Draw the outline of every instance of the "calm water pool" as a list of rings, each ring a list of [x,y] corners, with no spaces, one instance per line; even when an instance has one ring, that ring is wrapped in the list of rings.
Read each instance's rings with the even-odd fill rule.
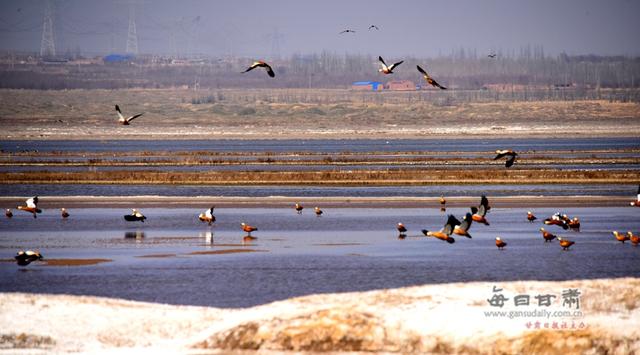
[[[421,229],[440,229],[447,216],[436,209],[325,209],[324,217],[318,218],[308,209],[298,216],[292,209],[277,208],[267,209],[252,208],[216,210],[217,223],[212,228],[200,223],[196,217],[200,210],[151,208],[142,210],[148,218],[146,223],[127,223],[121,217],[130,211],[123,209],[72,209],[69,220],[61,220],[57,210],[47,210],[36,219],[17,211],[13,219],[0,219],[0,259],[10,259],[18,249],[40,249],[46,259],[106,258],[114,261],[91,266],[53,267],[37,263],[22,269],[12,262],[0,262],[0,291],[38,292],[104,296],[146,301],[225,307],[244,307],[302,295],[327,292],[357,291],[447,282],[521,280],[555,280],[631,276],[640,277],[640,247],[617,243],[611,235],[612,230],[640,232],[640,221],[637,208],[617,208],[567,208],[563,212],[580,217],[583,225],[580,232],[567,231],[551,226],[547,229],[577,242],[569,252],[563,252],[557,243],[544,243],[538,230],[543,224],[526,222],[524,208],[503,209],[495,208],[487,215],[491,226],[473,225],[470,231],[474,239],[459,238],[452,245],[418,236]],[[243,244],[243,233],[238,225],[243,221],[258,227],[255,241]],[[248,248],[257,252],[208,255],[192,255],[192,252]],[[409,229],[409,238],[398,240],[394,225],[401,220]],[[496,236],[501,236],[508,244],[506,250],[498,251],[493,243]],[[556,209],[536,209],[539,218],[555,213]],[[446,212],[462,216],[467,210],[452,207]],[[157,254],[175,254],[169,257],[139,258]]]

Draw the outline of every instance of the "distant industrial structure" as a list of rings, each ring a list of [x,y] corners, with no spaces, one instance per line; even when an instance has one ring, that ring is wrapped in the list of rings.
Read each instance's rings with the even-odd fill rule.
[[[135,6],[132,1],[129,6],[129,22],[127,39],[126,44],[126,53],[136,55],[138,54],[138,40],[136,27],[135,16]]]
[[[54,57],[56,53],[54,35],[54,11],[53,4],[51,0],[47,0],[45,4],[45,8],[43,24],[42,35],[40,50],[40,57]]]

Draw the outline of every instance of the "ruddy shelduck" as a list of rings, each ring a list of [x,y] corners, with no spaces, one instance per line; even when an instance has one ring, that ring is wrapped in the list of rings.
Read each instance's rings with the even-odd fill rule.
[[[485,195],[482,195],[480,204],[477,208],[475,207],[471,207],[472,217],[473,221],[487,225],[490,223],[486,220],[485,216],[488,210],[490,209],[488,200]]]
[[[118,117],[118,123],[122,125],[130,125],[130,122],[136,118],[141,116],[145,113],[141,113],[133,115],[128,117],[124,117],[118,105],[116,103],[115,107]]]
[[[216,219],[213,213],[215,206],[212,206],[212,207],[206,210],[198,216],[198,217],[201,222],[205,222],[209,225],[210,225],[215,222]]]
[[[275,77],[275,74],[271,66],[265,62],[260,60],[256,61],[248,68],[242,73],[244,73],[248,72],[254,69],[259,67],[264,68],[269,76],[273,78]]]
[[[32,250],[22,251],[23,250],[19,251],[18,252],[14,258],[19,266],[26,266],[30,264],[32,262],[38,260],[42,260],[43,258],[39,251],[30,251]]]
[[[258,229],[258,228],[251,226],[243,222],[241,224],[243,231],[247,233],[249,237],[251,234],[251,232],[259,230]]]
[[[143,222],[147,219],[146,218],[141,212],[136,209],[132,209],[132,213],[128,215],[125,215],[124,218],[127,221],[139,221],[145,223]]]
[[[404,62],[402,61],[398,62],[388,66],[387,65],[381,56],[378,57],[380,58],[378,58],[381,63],[381,68],[379,69],[379,73],[380,72],[387,75],[393,73],[393,69],[394,69],[398,66]]]
[[[630,238],[628,234],[627,235],[618,233],[617,231],[613,231],[612,233],[616,239],[616,240],[622,242],[620,243],[624,243],[626,241],[630,240]]]
[[[42,212],[43,211],[37,208],[38,200],[39,200],[37,196],[33,197],[26,200],[26,205],[24,206],[18,206],[17,209],[27,212],[32,213],[34,218],[37,218],[37,214]]]
[[[542,237],[544,238],[545,242],[549,242],[556,238],[557,237],[553,234],[547,231],[543,228],[540,228],[540,230],[542,233]]]
[[[430,237],[434,237],[441,240],[445,241],[451,244],[455,242],[455,239],[450,236],[453,231],[455,225],[458,223],[456,218],[452,215],[449,215],[446,223],[443,228],[439,231],[429,231],[423,228],[422,232],[425,236]]]
[[[558,240],[560,245],[563,249],[564,250],[569,250],[569,246],[570,247],[575,244],[575,242],[564,238],[558,237],[557,238]]]
[[[434,87],[436,87],[440,89],[444,90],[448,89],[446,87],[442,86],[438,83],[422,68],[418,65],[417,64],[417,69],[423,76],[426,82],[430,85]]]
[[[498,154],[494,157],[494,161],[504,157],[508,157],[505,163],[505,167],[509,168],[510,167],[514,164],[515,160],[518,155],[517,153],[510,149],[506,150],[496,150],[496,154]]]

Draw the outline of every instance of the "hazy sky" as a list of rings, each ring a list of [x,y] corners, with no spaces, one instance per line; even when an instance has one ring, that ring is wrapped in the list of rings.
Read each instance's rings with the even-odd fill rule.
[[[460,48],[475,49],[481,54],[490,51],[517,52],[525,45],[542,45],[546,53],[554,55],[564,51],[569,54],[640,55],[640,0],[399,0],[395,1],[347,0],[306,1],[300,0],[247,1],[163,0],[138,0],[135,11],[140,53],[200,53],[212,55],[232,54],[253,57],[267,57],[279,49],[281,56],[296,53],[316,53],[325,50],[338,53],[382,54],[390,59],[408,55],[435,56]],[[55,30],[57,52],[80,48],[84,53],[124,52],[129,16],[128,1],[88,0],[54,0],[56,9]],[[39,51],[45,0],[0,0],[0,48]],[[357,30],[355,34],[337,35],[345,28]],[[380,31],[366,30],[371,23],[379,26]]]

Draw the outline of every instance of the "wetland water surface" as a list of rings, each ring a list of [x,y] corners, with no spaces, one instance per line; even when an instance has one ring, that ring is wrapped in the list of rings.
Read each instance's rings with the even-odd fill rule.
[[[474,224],[470,230],[473,239],[459,238],[451,245],[432,238],[418,237],[421,229],[440,230],[447,215],[436,209],[337,208],[325,210],[324,216],[317,218],[308,207],[301,216],[288,208],[234,208],[216,210],[217,223],[212,228],[196,220],[200,210],[151,208],[142,210],[148,218],[147,223],[126,223],[121,216],[129,212],[126,208],[71,209],[71,218],[62,221],[57,210],[46,210],[36,219],[17,210],[13,219],[0,220],[0,259],[8,260],[20,249],[39,249],[46,259],[66,260],[87,259],[107,259],[111,262],[80,266],[48,266],[41,261],[22,268],[9,261],[0,262],[0,292],[12,291],[105,296],[145,301],[225,307],[244,307],[301,295],[330,292],[357,291],[447,282],[522,280],[561,280],[581,278],[640,276],[640,247],[615,242],[611,230],[640,232],[640,222],[637,209],[628,207],[612,208],[565,208],[564,213],[581,217],[581,232],[565,231],[552,225],[546,229],[577,242],[569,252],[563,252],[557,242],[544,243],[539,231],[542,224],[526,222],[526,208],[493,208],[488,215],[491,226]],[[239,225],[243,221],[259,228],[254,241],[244,241]],[[408,238],[399,240],[394,225],[402,221],[409,229]],[[496,236],[501,236],[508,244],[506,250],[498,251],[493,243]],[[535,213],[541,218],[554,213],[556,209],[536,209]],[[468,210],[461,208],[451,208],[447,211],[460,217]]]
[[[191,140],[78,140],[60,141],[56,140],[16,141],[8,140],[0,141],[0,149],[9,152],[19,152],[25,150],[44,152],[58,151],[75,152],[118,152],[149,151],[207,151],[230,152],[308,152],[324,153],[347,152],[378,152],[453,151],[467,152],[472,151],[489,151],[508,148],[518,151],[527,150],[587,150],[610,149],[640,149],[640,141],[633,137],[616,138],[529,138],[507,139],[395,139],[391,140],[371,139],[336,140]]]

